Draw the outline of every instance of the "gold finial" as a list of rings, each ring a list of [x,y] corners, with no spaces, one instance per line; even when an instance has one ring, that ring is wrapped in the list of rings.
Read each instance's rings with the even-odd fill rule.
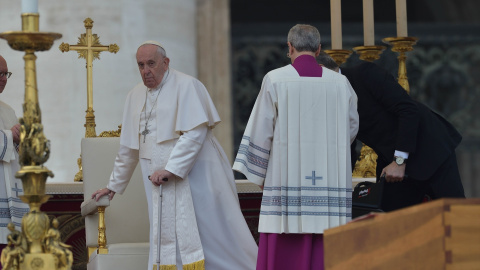
[[[94,21],[90,18],[86,18],[84,21],[84,25],[86,29],[91,29],[93,26]]]

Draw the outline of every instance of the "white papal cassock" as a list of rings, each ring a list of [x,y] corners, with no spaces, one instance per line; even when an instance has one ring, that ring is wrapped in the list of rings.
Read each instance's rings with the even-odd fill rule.
[[[259,226],[259,233],[322,233],[325,229],[344,224],[351,219],[351,200],[352,184],[350,154],[350,144],[354,139],[358,130],[357,98],[347,79],[342,75],[324,68],[322,77],[301,77],[291,64],[268,73],[263,80],[262,86],[245,131],[233,168],[242,173],[251,181],[264,187]]]
[[[240,209],[234,178],[228,159],[212,132],[213,127],[221,121],[204,85],[194,78],[170,68],[161,89],[147,89],[143,84],[139,84],[129,93],[125,106],[121,137],[121,145],[108,188],[120,194],[124,191],[136,165],[140,161],[148,203],[150,222],[150,245],[149,270],[155,261],[157,248],[158,210],[157,198],[159,190],[147,178],[153,171],[165,169],[180,177],[163,185],[162,225],[161,259],[169,260],[172,252],[179,270],[184,263],[205,255],[205,269],[219,270],[226,269],[254,269],[258,249]],[[180,187],[186,183],[190,190],[193,207],[180,207],[186,202],[168,198],[177,194]],[[193,222],[178,217],[179,213],[187,212],[192,209],[195,217]],[[150,132],[145,139],[141,133],[148,118]],[[197,226],[201,244],[195,240]],[[149,113],[152,108],[154,113],[149,118]]]

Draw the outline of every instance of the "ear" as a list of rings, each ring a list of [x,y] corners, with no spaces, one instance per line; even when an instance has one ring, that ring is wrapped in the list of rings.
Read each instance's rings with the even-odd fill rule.
[[[290,42],[287,42],[287,44],[289,48],[289,53],[290,57],[294,54],[295,50],[293,46],[292,46]]]
[[[168,57],[164,57],[163,62],[164,60],[164,63],[168,68],[170,60]]]
[[[315,57],[318,57],[319,53],[320,55],[321,48],[321,44],[320,44],[316,52],[315,53]]]

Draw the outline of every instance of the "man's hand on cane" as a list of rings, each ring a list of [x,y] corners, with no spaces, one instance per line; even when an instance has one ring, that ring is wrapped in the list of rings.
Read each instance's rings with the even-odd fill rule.
[[[158,170],[160,171],[155,171],[153,174],[148,176],[148,178],[155,186],[159,186],[164,183],[170,179],[174,180],[173,179],[177,176],[172,173],[166,170]]]

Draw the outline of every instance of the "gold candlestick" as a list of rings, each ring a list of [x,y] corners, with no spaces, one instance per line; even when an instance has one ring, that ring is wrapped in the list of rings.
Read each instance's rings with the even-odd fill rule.
[[[49,50],[53,44],[54,40],[59,39],[62,35],[58,33],[39,32],[39,13],[22,13],[22,31],[9,31],[0,34],[0,38],[6,39],[10,47],[15,50],[25,51],[25,92],[23,108],[24,114],[20,121],[21,127],[19,161],[21,168],[14,176],[21,178],[24,190],[24,195],[20,196],[23,201],[29,204],[31,210],[22,218],[22,235],[27,241],[27,247],[18,247],[25,255],[22,260],[17,256],[10,256],[21,269],[60,269],[65,270],[70,269],[73,262],[69,260],[66,265],[61,262],[66,262],[57,256],[67,256],[68,250],[61,254],[58,248],[47,244],[47,233],[50,229],[50,222],[48,216],[40,210],[40,206],[51,197],[45,194],[46,181],[49,176],[53,178],[53,173],[42,165],[48,160],[50,152],[49,143],[43,133],[43,126],[41,122],[41,112],[39,107],[36,74],[36,57],[34,52]],[[7,266],[12,262],[6,262]]]
[[[356,53],[360,55],[359,57],[362,61],[363,60],[371,62],[376,60],[380,58],[380,54],[387,48],[384,46],[377,46],[373,45],[375,46],[358,46],[353,48],[353,49]]]
[[[350,50],[334,49],[330,49],[332,50],[323,50],[332,57],[338,65],[339,66],[340,66],[347,61],[348,57],[352,54],[352,51]]]
[[[406,65],[406,57],[405,53],[413,50],[413,45],[415,45],[418,39],[414,37],[390,37],[382,39],[383,42],[392,46],[392,51],[399,53],[398,60],[399,60],[398,77],[398,83],[409,93],[410,91],[407,74]]]

